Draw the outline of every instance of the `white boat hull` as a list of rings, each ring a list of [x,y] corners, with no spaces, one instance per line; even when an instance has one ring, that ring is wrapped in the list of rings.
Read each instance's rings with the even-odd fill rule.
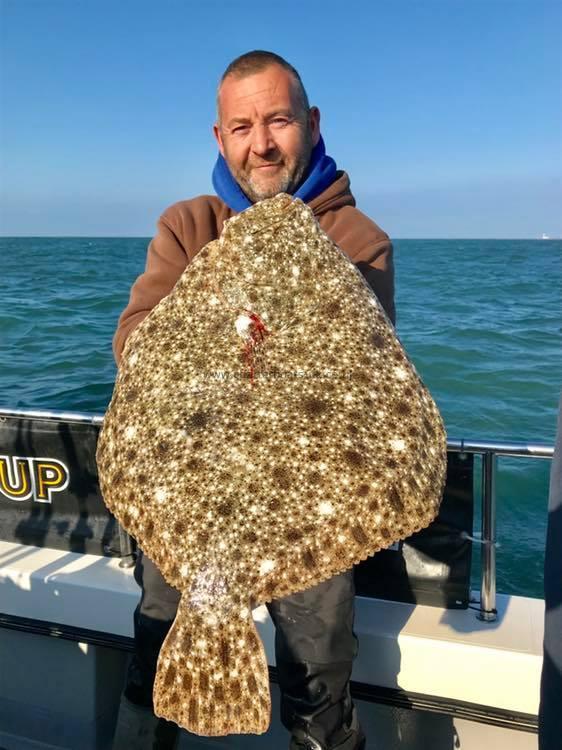
[[[544,605],[541,600],[499,595],[497,621],[487,624],[478,619],[474,610],[453,610],[357,597],[355,628],[361,645],[353,676],[358,702],[361,718],[369,739],[368,750],[443,750],[455,747],[465,750],[526,750],[537,747],[536,724],[542,654]],[[105,750],[109,747],[132,637],[132,614],[141,594],[131,570],[118,567],[120,559],[0,542],[1,627],[0,632],[0,747],[9,750],[60,748]],[[179,748],[285,749],[288,735],[278,721],[278,692],[274,684],[272,725],[267,735],[207,739],[184,735]],[[274,667],[273,628],[264,606],[254,612],[270,663]]]

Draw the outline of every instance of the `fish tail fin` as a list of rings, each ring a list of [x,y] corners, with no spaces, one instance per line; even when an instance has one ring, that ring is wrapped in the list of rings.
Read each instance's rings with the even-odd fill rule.
[[[271,713],[271,703],[267,662],[263,646],[257,632],[249,607],[229,607],[227,613],[193,607],[185,594],[180,601],[177,615],[160,651],[153,694],[155,715],[174,722],[193,733],[206,736],[223,736],[229,734],[260,734],[268,730]]]

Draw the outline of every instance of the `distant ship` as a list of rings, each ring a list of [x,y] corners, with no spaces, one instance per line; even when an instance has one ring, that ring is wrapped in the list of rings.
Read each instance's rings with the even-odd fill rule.
[[[548,240],[551,238],[547,234],[543,232],[541,236],[541,239],[544,240]]]

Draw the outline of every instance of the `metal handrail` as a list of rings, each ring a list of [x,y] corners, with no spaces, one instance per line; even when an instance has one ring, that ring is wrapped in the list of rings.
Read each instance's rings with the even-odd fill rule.
[[[542,444],[508,443],[489,441],[457,440],[447,440],[447,450],[455,452],[482,455],[482,473],[481,484],[482,488],[481,509],[481,539],[475,541],[482,544],[481,563],[479,619],[485,622],[493,622],[497,619],[496,598],[496,490],[497,456],[502,456],[553,459],[554,446]]]
[[[447,439],[447,447],[449,451],[463,453],[483,454],[489,452],[504,456],[523,457],[552,458],[554,451],[554,446],[543,444],[521,443],[515,443],[492,441],[463,440]]]
[[[97,415],[79,412],[69,412],[53,410],[15,409],[11,409],[0,407],[0,418],[5,417],[15,417],[50,420],[58,420],[63,419],[69,422],[80,423],[97,424],[101,425],[104,419],[103,415]]]
[[[526,457],[552,459],[555,447],[546,444],[514,443],[507,442],[447,439],[447,451],[482,455],[481,539],[472,540],[482,545],[481,566],[480,604],[478,618],[486,622],[492,622],[497,619],[496,598],[496,488],[497,456]],[[0,419],[7,417],[35,418],[48,420],[61,419],[71,422],[102,425],[104,416],[75,412],[63,412],[48,410],[36,410],[8,409],[0,407]]]

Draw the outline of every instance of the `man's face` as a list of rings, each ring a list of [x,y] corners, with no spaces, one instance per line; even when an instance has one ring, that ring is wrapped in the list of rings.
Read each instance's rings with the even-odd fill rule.
[[[281,192],[292,193],[300,182],[308,165],[312,149],[319,140],[319,128],[320,112],[313,106],[307,113],[303,109],[296,86],[290,73],[278,65],[271,65],[263,71],[240,79],[230,74],[224,81],[219,92],[219,105],[220,123],[214,124],[214,132],[221,153],[225,159],[235,179],[252,202],[271,197]]]

